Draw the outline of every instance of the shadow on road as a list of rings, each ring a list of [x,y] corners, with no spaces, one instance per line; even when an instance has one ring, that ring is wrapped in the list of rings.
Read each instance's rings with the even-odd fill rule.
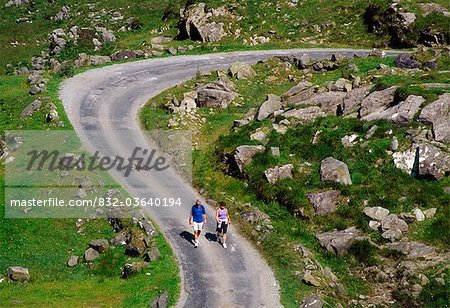
[[[180,236],[191,244],[193,245],[194,237],[195,236],[191,233],[186,231],[184,231],[179,234]]]
[[[205,238],[209,241],[211,241],[216,242],[217,240],[217,236],[218,235],[208,232],[205,234]]]

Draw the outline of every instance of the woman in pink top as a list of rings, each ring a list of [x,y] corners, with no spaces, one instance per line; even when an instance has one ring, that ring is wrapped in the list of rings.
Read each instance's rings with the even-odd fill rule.
[[[226,236],[228,224],[230,224],[230,219],[228,211],[226,208],[226,206],[225,202],[221,202],[219,206],[220,207],[216,209],[217,233],[217,238],[220,243],[220,238],[222,238],[222,244],[224,248],[228,248],[226,243],[227,239],[227,234]]]

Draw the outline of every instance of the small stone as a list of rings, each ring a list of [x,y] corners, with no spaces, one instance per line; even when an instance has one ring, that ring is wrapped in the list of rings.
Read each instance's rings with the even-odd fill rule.
[[[77,256],[71,256],[67,262],[67,264],[69,267],[73,267],[77,265],[79,260],[79,257]]]
[[[378,221],[370,220],[369,223],[369,227],[372,229],[377,231],[381,225],[382,224]]]
[[[423,221],[425,220],[425,216],[421,209],[417,208],[416,207],[413,211],[413,212],[415,216],[417,221]]]
[[[84,255],[84,260],[87,262],[91,262],[96,259],[99,255],[99,252],[96,250],[92,248],[88,248],[85,252]]]
[[[434,217],[436,213],[437,209],[435,208],[429,208],[431,209],[424,210],[423,213],[424,214],[426,218],[430,219]]]
[[[271,154],[276,157],[279,157],[280,155],[280,151],[279,147],[271,147]]]

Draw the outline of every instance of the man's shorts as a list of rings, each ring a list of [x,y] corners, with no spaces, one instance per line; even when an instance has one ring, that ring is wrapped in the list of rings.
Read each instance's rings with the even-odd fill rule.
[[[194,231],[201,231],[203,228],[203,222],[197,223],[198,222],[193,222],[192,226]]]
[[[228,223],[227,223],[223,221],[224,222],[217,223],[217,227],[216,231],[219,233],[221,233],[226,234],[227,232]]]

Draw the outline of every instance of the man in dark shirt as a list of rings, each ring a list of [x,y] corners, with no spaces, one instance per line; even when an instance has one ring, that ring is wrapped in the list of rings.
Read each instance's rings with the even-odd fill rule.
[[[189,224],[193,227],[194,239],[194,247],[198,247],[199,242],[199,238],[201,231],[203,228],[204,224],[206,224],[206,212],[204,207],[201,203],[200,200],[196,200],[196,202],[192,207],[190,213],[189,220]]]

